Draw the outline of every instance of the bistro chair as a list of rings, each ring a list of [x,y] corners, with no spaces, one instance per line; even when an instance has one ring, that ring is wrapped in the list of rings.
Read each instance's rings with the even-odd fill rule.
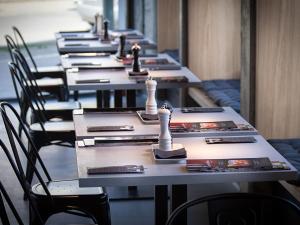
[[[70,118],[72,118],[72,115],[70,112],[74,109],[80,108],[80,104],[76,101],[68,101],[51,103],[47,102],[43,96],[41,91],[38,85],[36,84],[28,65],[23,55],[17,50],[13,50],[12,54],[15,60],[15,64],[19,67],[19,71],[22,71],[24,76],[28,82],[26,82],[27,86],[30,86],[32,90],[40,101],[42,105],[42,102],[45,106],[45,110],[50,111],[53,113],[56,111],[67,110],[69,111]]]
[[[107,195],[102,187],[88,188],[80,188],[78,180],[65,180],[53,181],[43,162],[27,129],[25,124],[21,123],[22,128],[26,138],[21,139],[8,116],[6,110],[9,107],[15,115],[15,110],[7,103],[1,103],[0,108],[5,127],[12,150],[13,154],[4,150],[7,157],[22,187],[24,187],[26,191],[24,193],[27,197],[33,201],[32,203],[36,208],[40,217],[44,224],[49,217],[57,213],[64,212],[77,215],[90,217],[95,223],[101,225],[110,225],[110,209]],[[21,159],[25,158],[28,164],[29,164],[37,178],[38,183],[32,186],[31,187],[31,182],[25,174]],[[31,209],[30,214],[30,224],[35,225],[39,225],[41,224],[35,213]],[[25,145],[26,140],[31,147],[30,153]],[[37,168],[33,158],[39,163],[41,172]],[[45,181],[41,176],[45,177]]]
[[[108,225],[110,224],[110,213],[107,195],[103,192],[101,188],[88,188],[83,191],[77,190],[80,194],[76,193],[76,189],[80,189],[75,185],[71,185],[77,183],[70,180],[60,181],[52,181],[44,182],[41,177],[41,174],[37,175],[43,182],[32,187],[27,183],[19,158],[18,149],[12,155],[0,138],[0,147],[5,154],[12,167],[23,190],[29,201],[29,213],[30,225],[41,225],[46,223],[48,218],[52,215],[62,212],[78,216],[87,217],[91,219],[99,224]],[[6,209],[9,208],[19,225],[25,225],[22,220],[8,194],[0,180],[0,218],[3,225],[10,225],[10,218],[8,218]],[[96,201],[96,205],[88,207],[86,200],[92,197],[85,196],[85,192],[88,195],[93,195],[93,191],[95,199],[91,201],[91,205]],[[80,202],[83,199],[83,204],[77,205],[76,203]],[[46,170],[45,176],[50,177]],[[5,207],[4,199],[6,202],[8,207]],[[99,215],[95,214],[96,209]],[[48,201],[48,207],[45,205]],[[40,165],[45,168],[44,164]],[[41,184],[41,188],[37,187]],[[42,206],[45,208],[38,208]],[[39,214],[42,213],[43,217]],[[80,199],[74,199],[76,197]]]
[[[37,104],[45,115],[46,119],[49,120],[53,118],[60,118],[66,120],[72,120],[72,113],[74,109],[79,109],[81,106],[79,102],[70,101],[64,102],[60,102],[54,101],[50,102],[48,101],[44,102],[40,95],[36,92],[30,84],[26,77],[25,73],[21,70],[19,66],[14,63],[10,63],[8,64],[11,75],[15,91],[21,110],[22,119],[26,118],[27,112],[28,114],[29,104],[27,101],[36,102],[36,106],[34,103],[34,109],[37,110]],[[29,99],[24,96],[24,89],[26,89],[28,93],[30,93]],[[24,81],[20,83],[18,81]],[[17,79],[18,76],[18,80]]]
[[[30,97],[26,89],[23,89],[24,95],[29,103],[29,107],[33,110],[32,111],[35,115],[36,122],[29,125],[26,120],[22,119],[18,114],[16,110],[10,104],[6,103],[1,104],[4,110],[5,106],[10,109],[11,113],[10,115],[15,117],[19,125],[19,136],[20,138],[20,133],[24,132],[24,125],[28,130],[31,138],[35,144],[35,148],[39,151],[42,147],[50,145],[69,146],[73,147],[75,142],[75,134],[73,121],[46,121],[45,115],[43,113],[40,109],[38,104],[36,104],[37,109],[35,109],[31,101],[28,100]],[[33,173],[32,169],[29,164],[27,167],[27,175],[29,180],[32,180]],[[30,143],[28,149],[30,154],[33,147]],[[35,155],[32,155],[32,160],[34,161],[36,160]],[[16,79],[20,84],[23,81]],[[4,120],[7,117],[3,117]]]
[[[33,67],[31,69],[32,73],[38,77],[39,78],[45,77],[60,78],[64,79],[65,82],[65,73],[62,67],[57,65],[54,66],[38,67],[37,64],[34,59],[33,56],[30,51],[28,46],[25,41],[25,40],[21,34],[21,33],[17,27],[14,26],[12,27],[15,39],[17,45],[19,50],[20,50],[22,45],[25,50],[25,51],[29,57],[31,63]]]
[[[254,193],[228,193],[224,194],[220,194],[202,197],[194,200],[189,201],[181,205],[172,212],[165,225],[180,224],[182,221],[182,214],[186,214],[187,210],[195,206],[206,204],[208,211],[209,225],[283,225],[295,225],[299,224],[300,218],[300,207],[291,201],[280,197],[270,195]],[[193,212],[197,212],[195,207]]]
[[[48,93],[53,96],[55,96],[58,100],[62,101],[66,99],[67,93],[66,94],[67,91],[66,86],[63,79],[61,78],[51,78],[47,77],[44,73],[45,76],[37,75],[39,73],[33,73],[29,66],[29,64],[23,54],[22,54],[20,49],[13,39],[9,35],[5,35],[7,46],[12,62],[13,62],[17,63],[15,59],[14,51],[18,51],[21,56],[22,62],[23,63],[27,65],[28,69],[27,74],[28,72],[29,79],[31,79],[36,88],[38,88],[40,92],[42,91]]]

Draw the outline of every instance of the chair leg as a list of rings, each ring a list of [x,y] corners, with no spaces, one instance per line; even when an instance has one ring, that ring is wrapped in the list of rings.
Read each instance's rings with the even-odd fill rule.
[[[74,101],[77,101],[79,97],[79,91],[74,91],[73,93],[73,97]]]
[[[94,216],[95,222],[97,222],[98,225],[111,225],[110,211],[110,207],[108,201],[108,200],[106,201],[100,205],[98,205],[92,208],[88,209],[89,213]]]
[[[59,88],[58,99],[58,101],[65,101],[66,99],[66,93],[65,86],[63,86]]]
[[[36,204],[36,208],[38,211],[37,213],[30,205],[29,210],[29,217],[30,225],[44,225],[47,221],[50,216],[54,214],[52,210],[51,212],[51,206],[50,208],[48,204],[52,204],[50,202],[44,201],[42,202],[44,203],[39,203],[34,201],[33,205],[34,204]]]
[[[27,163],[26,170],[26,177],[29,183],[31,184],[33,177],[34,173],[34,169],[32,167],[29,163]],[[35,135],[32,135],[34,143],[36,147],[37,151],[39,151],[43,145],[43,141],[44,139],[40,137],[39,138],[35,138]],[[34,151],[29,142],[28,144],[28,150],[29,156],[35,166],[36,163],[36,155],[35,157]],[[38,134],[37,136],[39,136]]]

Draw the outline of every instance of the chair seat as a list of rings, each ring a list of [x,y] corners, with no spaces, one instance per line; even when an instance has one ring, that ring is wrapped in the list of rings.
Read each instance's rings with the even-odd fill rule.
[[[47,184],[48,189],[52,196],[61,196],[88,195],[95,195],[104,194],[104,191],[102,187],[84,188],[80,188],[79,185],[79,181],[77,180],[64,180],[62,181],[52,181],[48,183]],[[41,184],[37,184],[33,185],[32,190],[33,193],[39,195],[44,195],[46,194]]]
[[[73,121],[46,121],[48,122],[44,122],[44,124],[43,124],[46,131],[47,132],[63,132],[74,131],[74,125]],[[30,129],[33,131],[42,131],[41,127],[39,123],[34,123],[30,125]]]
[[[37,70],[41,73],[46,73],[50,72],[48,73],[54,72],[52,73],[59,72],[64,72],[63,68],[61,67],[63,66],[41,66],[43,67],[38,67]],[[33,72],[35,71],[32,67],[31,71]]]
[[[37,79],[36,81],[38,86],[42,87],[49,86],[53,86],[64,85],[63,79],[59,78],[45,78],[41,79]]]
[[[64,102],[46,102],[44,105],[45,110],[67,110],[80,109],[81,107],[80,103],[77,101],[73,102],[75,101],[66,101]]]

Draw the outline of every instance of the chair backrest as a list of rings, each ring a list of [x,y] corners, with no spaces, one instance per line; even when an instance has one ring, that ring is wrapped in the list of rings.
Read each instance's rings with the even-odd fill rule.
[[[35,77],[30,69],[30,68],[23,54],[17,49],[13,49],[12,54],[14,59],[13,62],[18,66],[20,70],[22,70],[24,74],[30,83],[30,85],[32,88],[36,93],[37,98],[39,98],[39,101],[44,102],[46,102],[44,97],[43,96],[42,92],[37,83]]]
[[[46,120],[46,114],[45,109],[43,104],[38,97],[26,78],[23,71],[14,63],[12,63],[12,62],[8,64],[11,76],[12,76],[13,83],[17,98],[21,109],[23,105],[27,105],[32,111],[39,123],[42,128],[42,129],[45,133],[45,130],[43,124]],[[21,117],[24,123],[27,124],[26,120],[26,116],[25,117]],[[27,113],[28,112],[21,112],[26,115]]]
[[[21,43],[30,59],[30,61],[33,67],[35,72],[39,72],[37,66],[36,62],[35,62],[33,57],[23,37],[21,34],[21,33],[17,27],[14,26],[12,27],[15,38],[15,40],[19,50],[21,49],[21,47],[20,43]]]
[[[0,217],[3,225],[8,225],[10,224],[5,205],[4,200],[6,201],[7,205],[8,206],[19,225],[24,225],[24,224],[13,203],[3,185],[0,180]],[[20,180],[20,176],[17,176],[17,180],[18,179],[25,194],[28,198],[30,204],[29,205],[33,211],[40,222],[43,221],[35,204],[31,196],[30,195],[30,189],[26,187],[24,183]],[[8,149],[1,139],[0,140],[0,146],[1,150],[5,153],[7,157],[10,162],[13,162],[13,159],[11,156],[9,149]],[[12,167],[14,171],[17,171],[18,169],[15,163],[12,163]]]
[[[31,166],[39,182],[42,186],[48,198],[52,199],[51,195],[44,180],[32,159],[34,155],[34,157],[40,165],[42,171],[46,178],[46,183],[52,180],[38,152],[34,142],[31,137],[26,125],[24,124],[15,108],[7,102],[0,102],[0,110],[1,114],[11,147],[13,154],[8,151],[4,151],[22,187],[24,187],[29,193],[31,188],[31,182],[27,180],[21,160],[21,156],[24,156],[27,161],[27,164]],[[15,127],[13,121],[16,120],[19,122],[23,132],[24,132],[25,136],[24,138],[20,138]],[[27,148],[25,147],[27,143],[31,148],[30,154]]]
[[[192,207],[207,203],[208,207],[209,223],[211,225],[252,225],[283,225],[295,225],[299,224],[300,218],[300,207],[291,201],[277,196],[254,193],[228,193],[224,194],[220,194],[208,196],[189,201],[183,204],[173,211],[165,225],[178,224],[183,213]]]
[[[12,52],[13,50],[14,49],[18,49],[18,47],[14,40],[13,39],[10,35],[6,35],[4,36],[6,41],[6,42],[9,53],[12,61],[15,62],[13,56]]]

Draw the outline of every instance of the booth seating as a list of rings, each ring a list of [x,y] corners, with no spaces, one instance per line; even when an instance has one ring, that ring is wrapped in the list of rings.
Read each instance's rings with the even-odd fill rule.
[[[208,80],[202,81],[201,88],[190,88],[189,93],[190,97],[200,105],[205,107],[222,106],[228,106],[233,108],[236,112],[240,113],[240,80],[233,79],[231,80]]]
[[[298,176],[297,180],[288,182],[296,185],[299,186],[300,186],[300,139],[271,139],[267,141],[283,156],[298,170]]]
[[[169,55],[171,57],[178,62],[180,62],[179,55],[179,50],[177,49],[166,49],[160,53],[165,53]]]

